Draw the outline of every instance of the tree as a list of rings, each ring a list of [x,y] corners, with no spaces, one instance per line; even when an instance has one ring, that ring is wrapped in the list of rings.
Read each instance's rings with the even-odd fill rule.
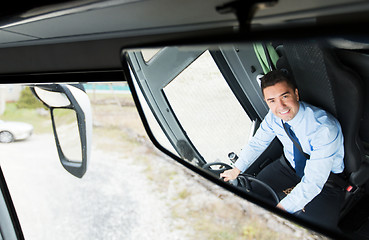
[[[16,104],[17,108],[28,108],[32,109],[37,108],[45,108],[45,106],[34,96],[29,87],[25,87],[21,92],[20,97],[17,103]]]

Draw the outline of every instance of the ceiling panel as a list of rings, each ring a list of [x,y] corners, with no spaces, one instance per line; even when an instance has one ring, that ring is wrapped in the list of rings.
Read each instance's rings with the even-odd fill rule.
[[[30,40],[34,40],[38,38],[36,38],[31,36],[28,36],[20,34],[7,31],[1,30],[0,31],[0,44],[6,43],[17,42]]]
[[[155,1],[147,1],[123,4],[115,6],[79,12],[18,25],[6,27],[5,29],[10,31],[39,37],[40,38],[55,38],[84,35],[118,32],[147,29],[191,25],[195,30],[198,25],[206,24],[208,28],[210,24],[214,24],[227,23],[232,22],[237,25],[237,22],[234,14],[219,14],[215,9],[216,1],[207,1],[202,4],[198,4],[198,1],[192,0],[185,1],[186,4],[179,4],[178,1],[166,0],[159,0]]]

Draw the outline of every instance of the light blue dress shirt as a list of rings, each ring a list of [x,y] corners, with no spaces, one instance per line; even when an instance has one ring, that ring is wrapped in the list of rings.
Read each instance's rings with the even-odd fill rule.
[[[280,203],[288,212],[293,213],[301,209],[320,193],[329,176],[330,172],[337,173],[341,173],[344,168],[343,156],[344,158],[343,136],[340,124],[332,115],[318,108],[306,103],[300,101],[299,110],[295,117],[288,122],[299,141],[304,152],[310,155],[310,159],[307,160],[304,171],[304,175],[300,183],[296,185],[292,192],[285,197]],[[253,138],[249,142],[243,149],[238,160],[234,165],[242,172],[246,170],[260,155],[269,145],[272,140],[276,137],[280,140],[284,147],[284,152],[285,156],[293,168],[295,165],[293,158],[293,143],[284,130],[281,119],[277,117],[270,111],[269,111]]]

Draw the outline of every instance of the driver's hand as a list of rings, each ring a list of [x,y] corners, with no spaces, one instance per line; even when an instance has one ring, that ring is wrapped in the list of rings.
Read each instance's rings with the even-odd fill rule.
[[[286,211],[284,207],[279,203],[278,203],[276,207],[281,209],[285,211]]]
[[[220,174],[220,177],[224,178],[224,181],[227,181],[225,182],[236,179],[238,175],[239,175],[241,171],[237,168],[232,168],[234,169],[227,170]]]

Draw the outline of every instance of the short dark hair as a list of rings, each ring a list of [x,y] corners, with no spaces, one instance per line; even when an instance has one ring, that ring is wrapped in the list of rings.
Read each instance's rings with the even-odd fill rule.
[[[280,70],[274,70],[269,72],[261,78],[261,88],[263,95],[264,93],[264,89],[268,87],[273,86],[278,83],[281,82],[285,82],[294,90],[297,88],[295,82],[292,80],[290,78],[284,71]]]

